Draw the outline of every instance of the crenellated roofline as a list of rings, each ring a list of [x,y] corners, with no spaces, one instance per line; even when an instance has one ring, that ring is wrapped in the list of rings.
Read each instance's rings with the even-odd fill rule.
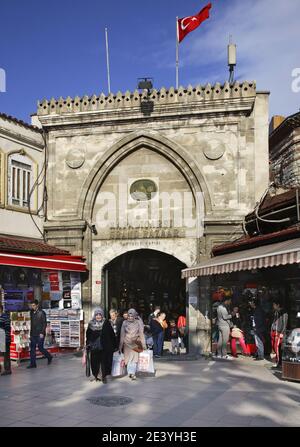
[[[256,96],[256,81],[245,81],[241,83],[237,82],[233,84],[226,83],[222,85],[219,82],[214,85],[208,84],[204,86],[198,85],[194,87],[190,85],[186,88],[181,86],[177,90],[173,87],[167,89],[163,87],[159,90],[153,89],[149,95],[147,90],[141,91],[136,90],[133,92],[127,91],[123,93],[119,91],[116,95],[112,93],[106,96],[103,92],[99,96],[95,95],[71,98],[71,97],[55,99],[38,101],[38,105],[37,116],[73,114],[84,112],[123,110],[127,110],[140,108],[142,101],[151,101],[154,107],[161,106],[181,104],[194,104],[219,100],[224,101],[228,100],[252,98]]]

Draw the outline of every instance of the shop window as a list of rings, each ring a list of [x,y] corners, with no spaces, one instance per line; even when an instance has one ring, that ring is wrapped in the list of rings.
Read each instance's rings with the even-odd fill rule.
[[[30,192],[33,185],[33,163],[27,156],[19,154],[14,154],[9,156],[8,163],[8,204],[11,205],[26,208],[28,208],[30,196]]]

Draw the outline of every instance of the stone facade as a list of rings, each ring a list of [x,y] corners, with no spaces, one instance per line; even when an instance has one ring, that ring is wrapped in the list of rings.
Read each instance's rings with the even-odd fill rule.
[[[27,199],[28,191],[34,184],[37,179],[38,175],[43,171],[39,178],[40,183],[33,191],[31,197],[31,211],[36,223],[42,231],[43,229],[43,223],[42,218],[38,216],[38,210],[41,206],[43,201],[43,184],[44,160],[44,141],[42,135],[41,130],[14,118],[0,113],[0,234],[37,238],[41,239],[41,234],[35,226],[29,213]],[[12,173],[15,169],[14,186],[14,192],[12,185],[13,179]],[[13,191],[14,197],[11,196]]]
[[[189,267],[210,255],[212,246],[235,238],[242,233],[242,218],[252,209],[268,185],[268,92],[257,92],[255,82],[210,85],[166,90],[120,93],[116,95],[52,99],[39,102],[36,118],[47,133],[48,168],[47,179],[48,192],[47,221],[44,226],[48,242],[86,257],[90,272],[89,279],[84,285],[84,304],[88,317],[93,306],[105,303],[103,267],[117,256],[132,250],[149,248],[173,255]],[[158,219],[155,224],[146,212],[149,203],[137,211],[129,191],[134,182],[146,178],[156,184],[159,193],[167,193],[171,197],[191,197],[189,212],[198,227],[200,216],[203,233],[194,232],[186,225],[176,222],[176,212],[180,207],[176,198],[171,204],[171,218],[166,225],[164,218],[164,207],[158,195],[150,203],[157,204]],[[103,209],[104,197],[115,197],[120,202],[120,184],[128,194],[124,220],[119,216],[105,228]],[[191,299],[188,314],[193,349],[200,343],[193,334],[202,323],[203,311],[201,303]],[[114,203],[107,204],[106,217],[114,218]],[[98,234],[94,235],[90,230],[90,224],[95,224]],[[202,218],[199,210],[204,207]]]
[[[285,119],[280,126],[273,130],[270,136],[270,164],[274,180],[277,185],[285,188],[298,187],[300,186],[300,112]]]

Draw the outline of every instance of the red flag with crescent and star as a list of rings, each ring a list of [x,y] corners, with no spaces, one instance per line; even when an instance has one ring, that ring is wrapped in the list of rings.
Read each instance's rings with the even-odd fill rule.
[[[178,29],[178,42],[180,43],[184,38],[187,34],[194,30],[204,21],[209,18],[209,13],[212,6],[212,5],[213,4],[209,3],[197,14],[193,16],[188,16],[180,19],[179,18],[177,23]]]

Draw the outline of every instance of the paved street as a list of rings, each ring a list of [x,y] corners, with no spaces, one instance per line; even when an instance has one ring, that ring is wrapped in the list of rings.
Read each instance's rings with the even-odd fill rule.
[[[48,367],[45,360],[39,360],[37,370],[26,370],[27,363],[23,363],[18,369],[14,367],[13,376],[0,377],[0,425],[14,427],[36,426],[121,427],[137,426],[150,427],[201,427],[248,426],[300,426],[300,383],[281,381],[269,368],[270,363],[264,362],[255,363],[252,359],[239,359],[231,361],[211,361],[203,359],[196,361],[176,361],[168,362],[160,360],[156,363],[157,370],[156,377],[143,377],[133,383],[127,377],[112,380],[106,385],[89,381],[84,375],[84,369],[81,365],[81,359],[73,355],[61,356]],[[110,397],[123,396],[134,400],[125,406],[109,407],[95,405],[86,399],[94,397]]]

